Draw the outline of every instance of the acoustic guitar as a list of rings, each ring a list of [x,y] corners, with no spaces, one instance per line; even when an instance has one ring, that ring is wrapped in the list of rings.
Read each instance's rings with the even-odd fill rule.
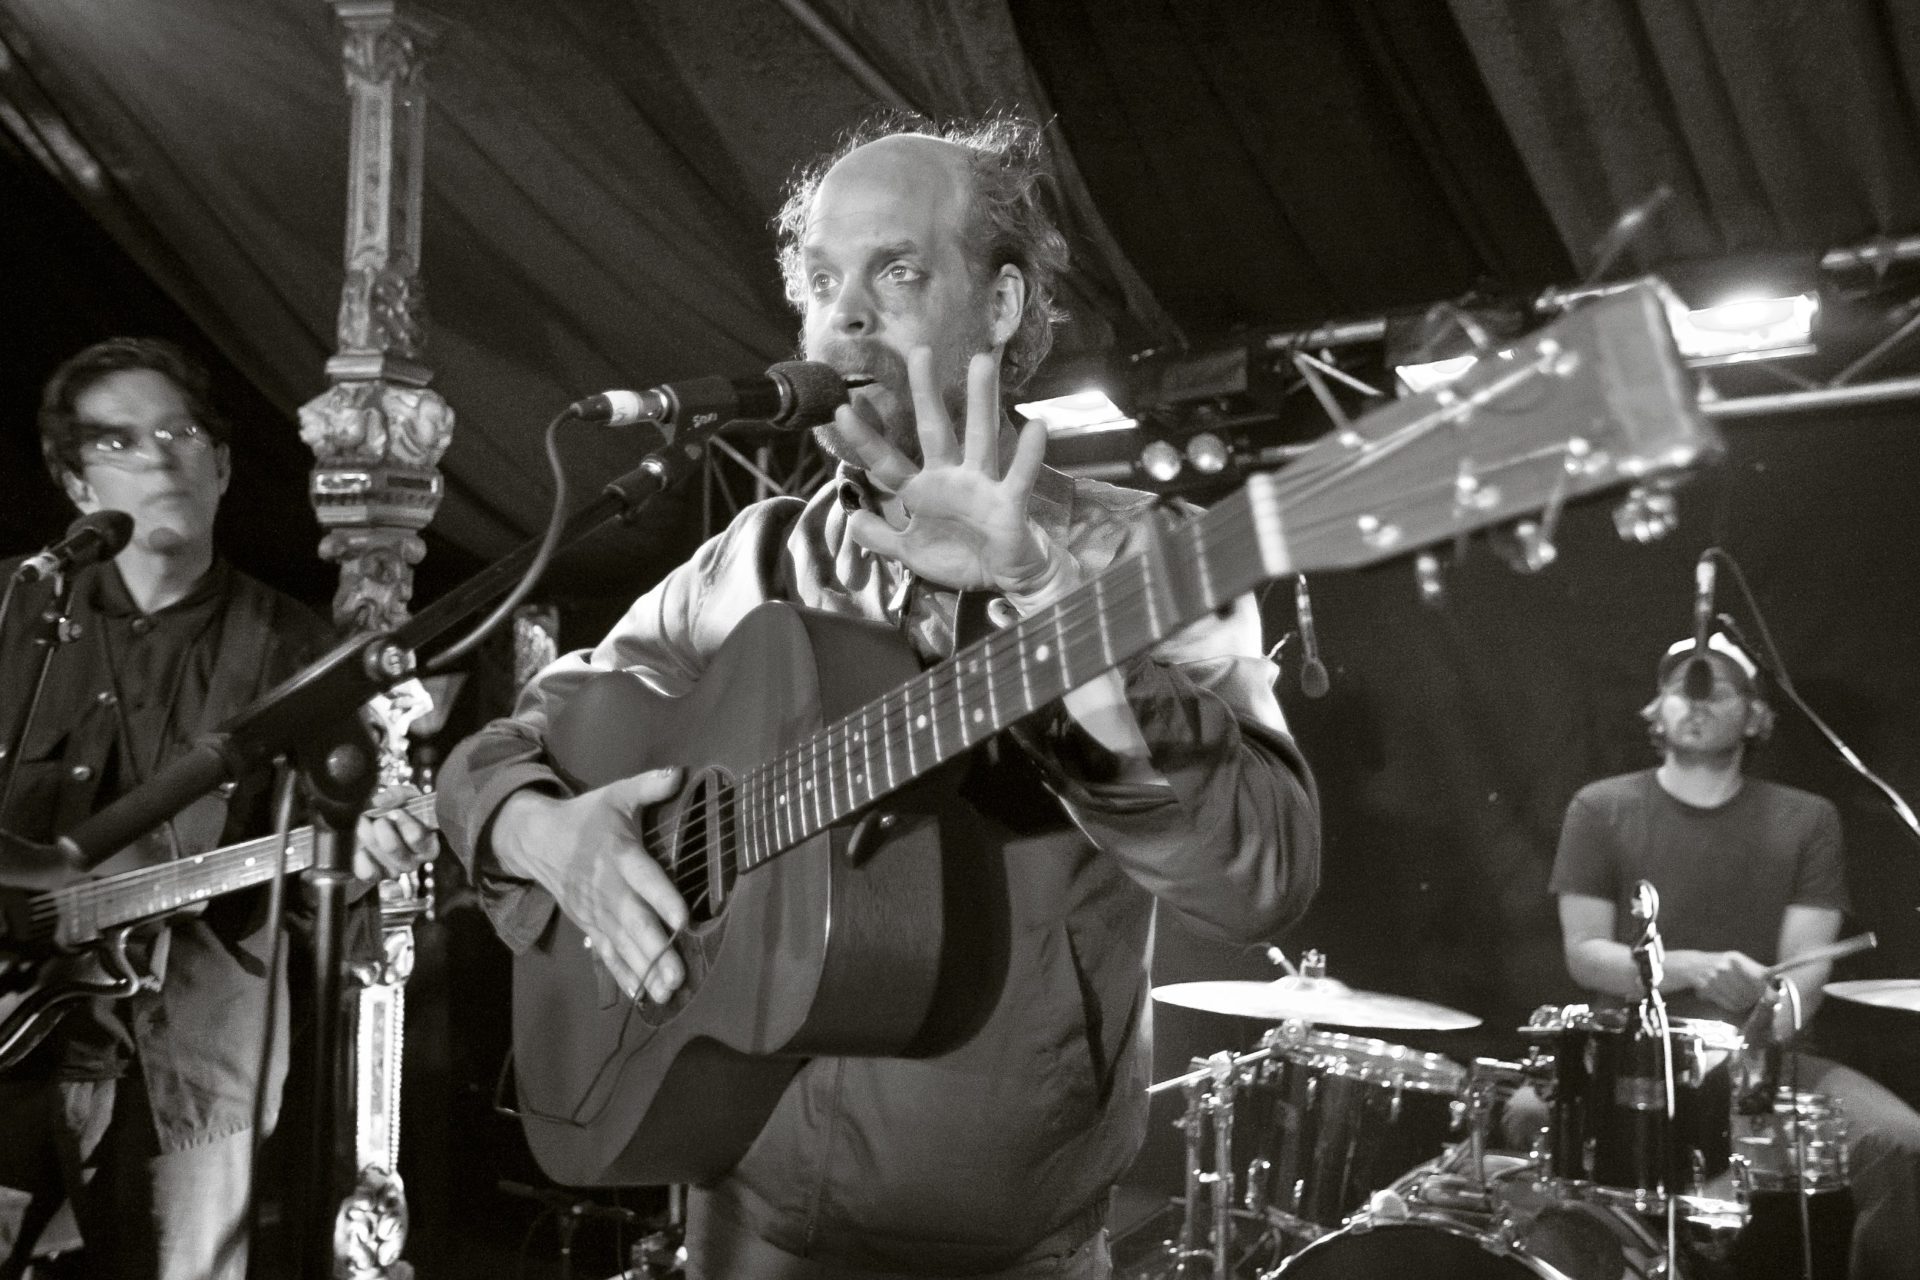
[[[917,783],[1000,731],[1272,578],[1372,564],[1503,522],[1535,516],[1526,544],[1534,564],[1550,558],[1552,528],[1565,501],[1625,482],[1652,481],[1718,451],[1671,344],[1659,288],[1647,284],[1592,304],[1479,364],[1451,388],[1387,404],[1324,439],[1281,472],[1259,474],[1204,514],[1159,532],[1141,554],[1116,563],[1062,600],[923,671],[890,627],[765,604],[741,622],[685,697],[659,697],[631,674],[607,672],[588,680],[554,719],[547,748],[560,773],[585,788],[666,764],[687,768],[681,792],[645,815],[641,842],[675,879],[694,916],[676,944],[688,978],[665,1006],[622,997],[574,924],[558,912],[541,940],[514,961],[514,1054],[520,1117],[537,1160],[561,1184],[604,1185],[710,1181],[736,1163],[807,1056],[907,1053],[928,1019],[942,959],[942,902],[936,807],[918,796]]]

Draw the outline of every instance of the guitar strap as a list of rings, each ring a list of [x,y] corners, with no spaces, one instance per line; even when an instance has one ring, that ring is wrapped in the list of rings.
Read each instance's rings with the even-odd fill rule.
[[[262,669],[271,633],[266,610],[253,601],[240,601],[243,585],[230,577],[227,597],[214,624],[215,657],[197,723],[180,740],[190,742],[213,730],[237,708],[227,690],[252,690],[255,674]],[[223,789],[201,797],[163,825],[170,856],[177,861],[188,853],[216,846],[226,825],[230,791]],[[135,786],[142,784],[161,761],[169,734],[163,731],[152,745],[153,759],[144,762],[138,752],[102,625],[92,629],[114,696],[112,701],[121,756]],[[164,981],[171,933],[161,929],[151,938],[151,950],[143,966],[154,979]],[[169,728],[172,708],[176,706],[192,654],[183,654],[169,697]]]

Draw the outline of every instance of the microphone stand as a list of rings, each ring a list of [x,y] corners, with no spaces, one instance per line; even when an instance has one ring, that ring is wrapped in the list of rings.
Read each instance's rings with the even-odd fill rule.
[[[415,674],[418,651],[489,600],[508,591],[542,551],[546,538],[534,538],[475,575],[393,630],[354,634],[205,736],[159,773],[71,828],[56,842],[60,857],[72,872],[86,872],[222,783],[240,780],[282,753],[291,753],[306,780],[317,816],[313,866],[307,874],[315,890],[316,1025],[312,1058],[315,1074],[309,1201],[304,1221],[301,1275],[308,1280],[329,1280],[334,1271],[334,1225],[324,1214],[339,1181],[336,1118],[342,1086],[339,1010],[343,992],[343,937],[356,825],[373,787],[376,755],[370,733],[351,709]],[[549,551],[573,545],[615,521],[630,522],[649,499],[695,468],[707,440],[727,423],[718,421],[669,434],[670,442],[646,456],[637,467],[606,485],[596,500],[566,520]]]
[[[31,693],[8,729],[7,737],[0,745],[0,765],[4,766],[4,783],[0,785],[0,819],[9,811],[19,770],[19,756],[38,712],[54,651],[60,646],[79,637],[80,630],[69,617],[73,584],[71,573],[56,574],[53,596],[28,634],[37,649]],[[18,588],[18,578],[6,587],[9,594]]]
[[[1647,993],[1639,1009],[1642,1029],[1658,1037],[1660,1044],[1665,1122],[1658,1154],[1664,1192],[1667,1266],[1666,1280],[1677,1280],[1681,1273],[1678,1239],[1679,1190],[1674,1158],[1677,1148],[1674,1064],[1670,1024],[1660,986],[1664,978],[1664,944],[1657,925],[1659,902],[1657,890],[1645,879],[1637,885],[1632,911],[1645,922],[1641,937],[1630,949]]]

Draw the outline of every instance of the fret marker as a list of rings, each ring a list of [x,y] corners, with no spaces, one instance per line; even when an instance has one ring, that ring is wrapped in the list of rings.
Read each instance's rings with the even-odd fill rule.
[[[250,868],[250,867],[254,866],[257,860],[253,857],[249,857],[245,861],[243,865]]]
[[[1040,644],[1035,651],[1035,658],[1039,661],[1047,661],[1050,656],[1050,646],[1046,644]]]
[[[915,721],[915,727],[921,729],[926,728],[928,723],[928,717],[923,713],[916,716]]]
[[[972,718],[976,723],[983,721],[985,717],[984,711],[980,709],[976,709],[973,713]]]
[[[781,793],[776,796],[776,804],[783,806],[787,803],[787,798],[785,794]]]

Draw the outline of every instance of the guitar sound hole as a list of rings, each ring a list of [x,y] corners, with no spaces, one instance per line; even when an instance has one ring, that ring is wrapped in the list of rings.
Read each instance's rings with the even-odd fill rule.
[[[691,920],[697,924],[710,921],[723,914],[737,879],[740,836],[736,820],[734,791],[731,779],[721,771],[710,770],[695,776],[682,796],[682,807],[677,816],[669,874],[689,907]]]

